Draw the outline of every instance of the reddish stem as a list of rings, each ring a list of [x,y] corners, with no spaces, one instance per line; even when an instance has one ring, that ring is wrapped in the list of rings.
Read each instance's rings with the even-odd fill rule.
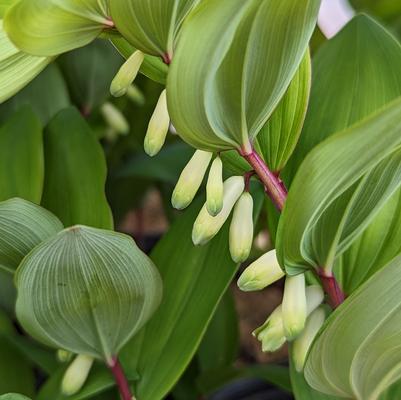
[[[284,184],[277,173],[270,171],[267,165],[255,150],[253,150],[249,153],[244,151],[240,151],[241,156],[245,158],[252,167],[265,187],[267,193],[278,209],[280,211],[282,211],[288,195],[288,192]],[[345,296],[338,284],[337,280],[332,274],[328,274],[324,269],[319,269],[318,274],[321,280],[324,289],[329,298],[329,302],[333,309],[337,308],[344,300]]]
[[[341,289],[334,275],[331,273],[326,272],[323,268],[319,268],[318,273],[323,286],[324,290],[327,294],[329,298],[329,303],[332,308],[335,309],[345,301],[345,295]]]
[[[108,366],[114,377],[116,383],[121,395],[122,400],[131,400],[135,399],[131,392],[131,390],[128,382],[122,367],[117,357],[113,357],[112,362]]]
[[[247,161],[252,167],[257,175],[264,185],[267,193],[274,203],[279,210],[281,211],[283,208],[288,194],[280,178],[271,171],[269,169],[261,157],[254,150],[250,153],[240,153]]]

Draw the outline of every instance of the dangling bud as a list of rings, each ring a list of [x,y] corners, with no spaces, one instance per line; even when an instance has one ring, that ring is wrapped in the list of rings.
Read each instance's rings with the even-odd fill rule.
[[[103,117],[109,126],[115,131],[119,134],[123,135],[127,135],[129,133],[130,129],[129,125],[125,117],[121,111],[110,102],[105,102],[101,107],[101,113]]]
[[[206,207],[206,204],[204,205],[195,221],[192,233],[192,240],[195,245],[201,245],[206,243],[214,237],[219,231],[229,216],[234,205],[244,190],[244,181],[243,177],[235,176],[227,179],[224,183],[224,188],[223,207],[220,213],[214,217],[209,214]]]
[[[300,275],[286,277],[282,308],[283,306],[283,325],[286,338],[291,341],[297,337],[302,331],[305,325],[307,314],[305,279],[304,274],[298,274]]]
[[[249,192],[244,192],[239,199],[235,206],[229,234],[229,243],[231,258],[237,263],[245,261],[248,257],[252,247],[253,237],[253,198]]]
[[[203,179],[212,157],[212,153],[199,150],[197,150],[182,172],[173,192],[171,201],[173,207],[179,210],[185,209],[193,200],[202,183]]]
[[[113,80],[111,84],[110,89],[111,94],[115,97],[120,97],[126,94],[130,86],[135,79],[144,60],[144,54],[138,50],[133,53],[121,67]]]
[[[73,395],[80,391],[86,381],[94,361],[94,358],[84,355],[78,355],[68,368],[65,373],[62,382],[61,386],[61,390],[64,395],[69,396]]]
[[[134,103],[140,106],[142,106],[145,104],[146,100],[144,95],[142,91],[135,85],[131,84],[128,88],[127,93],[128,98]]]
[[[286,338],[284,334],[283,322],[282,317],[282,306],[280,305],[275,309],[263,325],[257,329],[252,333],[258,340],[262,342],[262,352],[273,352],[279,349],[286,342]]]
[[[284,272],[279,265],[276,255],[276,250],[271,250],[259,258],[246,268],[239,278],[237,283],[239,287],[243,292],[261,290],[285,276]]]
[[[206,190],[207,194],[207,203],[206,201],[207,210],[211,216],[216,216],[220,212],[223,206],[223,197],[224,193],[223,184],[223,165],[220,157],[218,155],[214,160],[211,167],[209,174]]]
[[[70,361],[73,355],[72,353],[66,350],[59,349],[57,352],[57,357],[60,362],[65,363]]]
[[[306,359],[309,349],[316,335],[324,323],[325,319],[325,313],[324,308],[320,307],[313,311],[307,320],[305,328],[299,337],[295,340],[293,344],[292,351],[293,360],[295,368],[298,372],[302,372]]]
[[[324,299],[324,293],[322,288],[318,285],[312,285],[306,287],[306,292],[307,312],[307,316],[309,316],[315,309],[321,305]]]
[[[164,144],[168,131],[170,123],[170,119],[168,111],[167,102],[166,90],[163,90],[160,96],[154,112],[149,123],[147,132],[145,137],[144,146],[145,151],[149,156],[153,156],[157,154],[161,149]]]

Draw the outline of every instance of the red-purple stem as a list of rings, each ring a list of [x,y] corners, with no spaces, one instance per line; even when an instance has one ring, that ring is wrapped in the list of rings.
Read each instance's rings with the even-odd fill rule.
[[[126,377],[123,369],[117,357],[113,357],[112,361],[108,366],[110,370],[114,377],[116,383],[121,395],[122,400],[130,400],[134,399],[128,381]]]
[[[249,164],[250,164],[262,183],[264,184],[266,192],[278,209],[280,211],[282,211],[288,195],[287,189],[277,173],[270,171],[270,170],[264,161],[254,149],[249,153],[242,151],[240,151],[241,156],[245,158]],[[333,309],[337,308],[344,300],[345,296],[333,274],[326,272],[322,267],[318,272],[318,273],[324,289],[329,298],[329,302]]]

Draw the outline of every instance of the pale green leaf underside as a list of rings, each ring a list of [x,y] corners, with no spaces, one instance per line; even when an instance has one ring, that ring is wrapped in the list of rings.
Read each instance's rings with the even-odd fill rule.
[[[110,22],[108,18],[108,6],[106,0],[30,0],[23,0],[10,7],[5,16],[5,30],[14,44],[23,51],[38,56],[55,56],[64,52],[86,45],[92,41],[106,28],[110,26]]]
[[[307,380],[312,387],[325,393],[341,397],[354,398],[361,400],[376,400],[384,390],[401,377],[401,348],[399,341],[401,330],[398,317],[401,307],[401,297],[399,287],[401,283],[401,258],[397,257],[390,263],[365,283],[330,317],[313,346],[306,365],[305,374]]]
[[[309,39],[314,27],[320,1],[247,1],[234,0],[226,1],[207,0],[202,2],[184,24],[181,38],[170,71],[168,85],[173,88],[169,92],[169,109],[174,125],[181,136],[193,146],[207,150],[238,148],[255,138],[278,104],[288,87],[306,51]],[[200,39],[199,30],[203,33]]]
[[[154,265],[148,257],[138,249],[134,241],[128,236],[114,232],[81,226],[75,226],[61,232],[56,236],[36,247],[23,261],[16,274],[18,293],[16,309],[18,319],[26,331],[39,341],[56,348],[63,348],[76,353],[83,353],[109,361],[132,336],[148,319],[160,302],[162,289],[160,277]]]
[[[7,36],[3,28],[3,21],[0,19],[0,104],[15,94],[27,84],[45,68],[50,63],[52,59],[47,57],[39,57],[30,55],[22,52],[14,46]]]
[[[401,183],[401,137],[400,132],[401,110],[401,101],[397,100],[384,109],[345,131],[331,137],[313,150],[303,162],[291,187],[285,209],[279,225],[278,240],[279,258],[289,273],[296,273],[308,266],[332,267],[336,256],[345,250],[368,225]]]
[[[138,49],[150,55],[161,56],[167,55],[172,56],[174,51],[174,46],[179,30],[184,19],[188,13],[200,0],[155,0],[150,2],[149,0],[112,0],[110,4],[112,18],[121,34],[134,46]]]

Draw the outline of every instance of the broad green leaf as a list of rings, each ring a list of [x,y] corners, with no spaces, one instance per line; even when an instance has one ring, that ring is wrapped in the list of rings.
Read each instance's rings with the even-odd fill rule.
[[[6,11],[11,5],[17,1],[18,0],[0,0],[0,19],[2,19]]]
[[[303,125],[307,109],[311,84],[311,64],[309,50],[305,56],[287,91],[268,121],[258,135],[255,145],[256,150],[261,154],[271,170],[279,172],[283,169],[295,148],[299,138]]]
[[[2,395],[0,396],[0,400],[31,400],[27,397],[19,394],[11,393],[7,393],[9,394]]]
[[[3,20],[0,19],[0,104],[11,97],[30,82],[34,78],[51,62],[51,58],[47,57],[39,57],[30,55],[22,52],[14,46],[8,37],[4,29]]]
[[[98,40],[85,47],[62,55],[58,60],[60,66],[67,81],[74,102],[79,106],[83,113],[87,115],[96,107],[102,104],[110,97],[110,83],[120,67],[121,62],[121,58],[117,52],[109,42]]]
[[[168,66],[159,58],[154,56],[146,55],[141,67],[140,72],[144,75],[153,80],[164,85],[166,82],[168,70]],[[136,49],[128,42],[122,37],[114,37],[110,39],[112,43],[117,49],[124,58],[127,59],[134,53]]]
[[[197,358],[201,371],[206,371],[232,365],[236,359],[238,354],[239,336],[239,328],[234,301],[232,293],[228,290],[224,295],[213,317],[203,338],[197,353]]]
[[[168,96],[169,110],[174,125],[181,136],[193,146],[205,150],[242,149],[249,152],[250,144],[264,126],[285,93],[303,58],[313,31],[320,3],[318,0],[304,0],[296,2],[289,0],[253,0],[245,2],[238,0],[207,0],[202,2],[188,18],[183,28],[168,78]]]
[[[0,201],[8,199],[12,197],[20,197],[39,204],[42,194],[44,169],[43,156],[43,143],[41,123],[29,107],[25,106],[18,111],[11,115],[3,126],[0,127]]]
[[[162,292],[162,284],[156,268],[149,258],[140,250],[129,236],[122,234],[79,225],[66,229],[38,246],[26,256],[17,271],[15,280],[18,291],[16,310],[18,319],[24,329],[38,341],[52,347],[65,349],[74,353],[90,355],[103,360],[110,364],[121,348],[146,322],[160,303]]]
[[[365,15],[358,15],[352,20],[332,39],[326,42],[317,53],[313,59],[312,74],[313,81],[309,107],[300,139],[289,165],[287,173],[291,181],[303,159],[316,145],[331,135],[344,129],[363,119],[372,113],[378,110],[391,101],[401,95],[401,47],[395,38],[373,19]]]
[[[42,204],[46,208],[58,216],[65,226],[70,226],[76,224],[83,224],[96,227],[110,229],[113,225],[111,212],[105,196],[106,165],[102,148],[88,125],[75,108],[69,108],[60,112],[49,124],[45,132],[44,145],[46,170]]]
[[[89,44],[105,29],[110,29],[113,25],[108,12],[108,1],[104,0],[20,0],[7,11],[4,21],[6,32],[12,41],[18,48],[27,53],[38,56],[55,56],[67,51]]]
[[[398,318],[401,305],[401,297],[399,289],[401,274],[401,258],[397,257],[385,267],[374,275],[354,292],[329,318],[313,345],[306,364],[305,375],[306,379],[311,386],[318,390],[331,395],[362,400],[374,400],[379,398],[380,394],[392,384],[401,378],[400,360],[401,352],[398,339],[401,333]]]
[[[336,257],[348,248],[370,223],[401,183],[401,137],[400,132],[401,110],[401,101],[397,100],[379,112],[346,130],[331,137],[313,150],[303,162],[291,187],[284,211],[279,225],[278,238],[279,259],[289,274],[298,273],[309,266],[332,268]]]
[[[173,224],[169,231],[152,252],[151,257],[158,266],[164,283],[164,291],[162,304],[151,320],[139,334],[126,346],[121,355],[128,371],[135,371],[141,376],[133,392],[142,400],[158,400],[163,398],[178,380],[194,355],[222,296],[236,273],[237,267],[231,260],[228,247],[228,225],[207,245],[199,247],[194,246],[191,239],[192,226],[201,206],[201,201],[195,201],[193,205]],[[258,192],[255,196],[254,218],[259,216],[262,194]]]
[[[150,2],[147,0],[114,0],[110,2],[111,15],[118,29],[121,33],[133,46],[147,54],[164,57],[170,60],[174,52],[174,47],[180,28],[185,17],[190,11],[200,0],[154,0]]]
[[[18,93],[0,106],[0,121],[4,121],[11,114],[18,110],[25,105],[29,105],[41,121],[44,127],[60,110],[70,105],[70,100],[67,86],[59,69],[56,64],[50,64],[45,70],[38,75],[34,80]]]

